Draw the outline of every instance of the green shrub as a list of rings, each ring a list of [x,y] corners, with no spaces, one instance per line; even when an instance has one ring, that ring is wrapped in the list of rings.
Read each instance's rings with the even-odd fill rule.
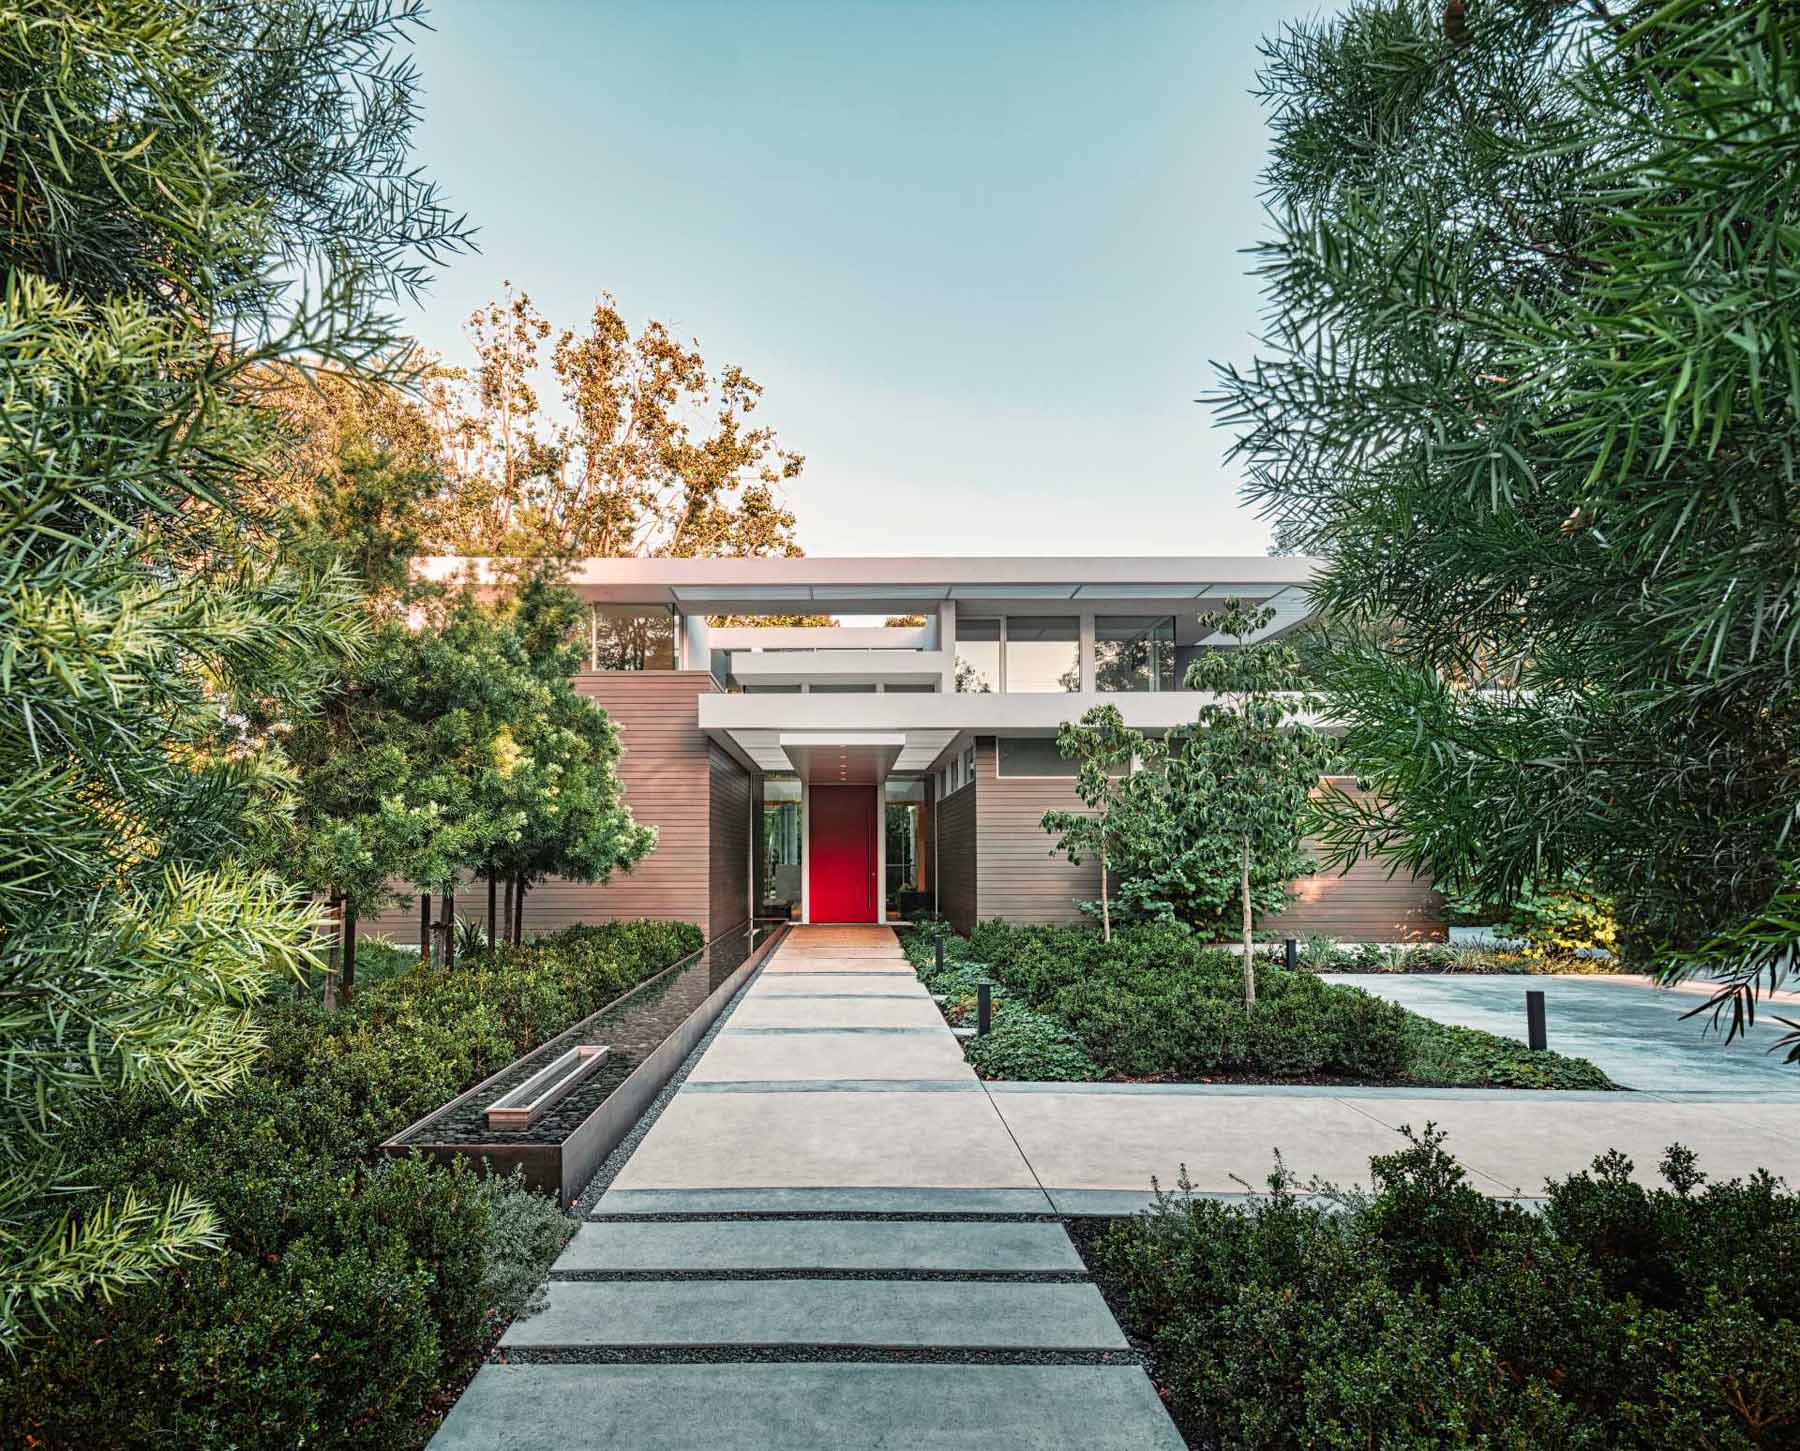
[[[1800,1201],[1767,1175],[1701,1189],[1686,1152],[1675,1148],[1663,1164],[1669,1188],[1650,1190],[1631,1181],[1631,1163],[1615,1153],[1596,1160],[1593,1170],[1552,1185],[1541,1217],[1477,1194],[1429,1126],[1401,1151],[1372,1160],[1373,1192],[1337,1196],[1337,1206],[1304,1200],[1279,1161],[1267,1197],[1247,1206],[1182,1195],[1164,1196],[1149,1215],[1116,1225],[1097,1240],[1091,1257],[1134,1331],[1154,1343],[1156,1377],[1194,1443],[1237,1447],[1632,1446],[1663,1448],[1785,1446],[1800,1436],[1800,1292],[1789,1269],[1800,1252]]]
[[[228,1240],[222,1253],[168,1271],[115,1301],[73,1304],[0,1387],[0,1426],[48,1446],[412,1447],[422,1439],[421,1419],[446,1378],[478,1352],[495,1320],[510,1315],[560,1247],[568,1223],[552,1203],[466,1169],[374,1155],[381,1140],[701,944],[699,930],[685,923],[624,923],[574,929],[452,969],[414,970],[360,989],[352,1006],[333,1016],[279,992],[256,1010],[268,1042],[262,1065],[235,1095],[203,1112],[137,1094],[105,1104],[78,1128],[94,1192],[185,1183],[213,1206]]]
[[[1582,1088],[1611,1088],[1606,1076],[1584,1060],[1528,1051],[1520,1044],[1475,1030],[1444,1028],[1381,998],[1308,971],[1290,972],[1272,958],[1257,957],[1258,1006],[1247,1014],[1242,1004],[1242,960],[1179,925],[1134,924],[1116,930],[1110,944],[1086,927],[1027,927],[992,919],[979,925],[967,940],[947,939],[944,970],[938,971],[931,941],[924,933],[905,933],[906,952],[932,991],[945,995],[947,1016],[963,1019],[976,981],[985,976],[997,983],[996,995],[1053,1018],[1072,1033],[1102,1073],[1134,1079],[1206,1080],[1219,1078]],[[1007,1073],[997,1057],[982,1072],[999,1078]]]
[[[1099,1070],[1078,1039],[1055,1019],[1017,1004],[995,1011],[990,1034],[969,1039],[965,1045],[968,1061],[985,1078],[1019,1081],[1089,1081],[1099,1076]]]

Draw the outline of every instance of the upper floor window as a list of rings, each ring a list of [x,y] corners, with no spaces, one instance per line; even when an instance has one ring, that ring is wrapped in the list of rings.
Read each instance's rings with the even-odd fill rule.
[[[1007,616],[1005,622],[1005,664],[1003,689],[1009,693],[1039,693],[1072,692],[1080,690],[1079,621],[1076,616],[1030,616]]]
[[[1012,615],[1001,618],[959,619],[957,627],[956,689],[965,693],[1009,692],[1014,693],[1074,692],[1080,689],[1080,630],[1077,616]]]
[[[671,671],[676,669],[676,619],[669,610],[650,607],[622,605],[594,605],[593,610],[593,635],[592,668],[597,671]]]
[[[1001,648],[1002,624],[999,618],[968,618],[958,620],[956,634],[955,689],[961,693],[991,693],[1001,689]]]
[[[1095,617],[1095,685],[1101,692],[1170,691],[1176,689],[1174,617],[1170,616],[1102,616]]]

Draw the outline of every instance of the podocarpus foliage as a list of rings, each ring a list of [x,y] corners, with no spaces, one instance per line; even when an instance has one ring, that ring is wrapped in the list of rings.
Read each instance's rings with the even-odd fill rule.
[[[305,710],[361,640],[360,616],[343,573],[287,564],[251,503],[269,460],[260,379],[297,356],[355,367],[392,337],[377,308],[433,248],[456,245],[460,228],[404,163],[413,77],[393,56],[415,6],[323,0],[119,0],[104,6],[55,0],[0,4],[0,146],[7,178],[0,252],[0,798],[0,1343],[11,1343],[69,1298],[108,1293],[216,1240],[214,1216],[180,1185],[73,1203],[60,1189],[83,1176],[63,1155],[71,1121],[94,1096],[129,1086],[194,1102],[219,1096],[245,1075],[260,1043],[248,1005],[313,939],[313,912],[281,879],[244,861],[244,843],[280,821],[288,778],[277,726]],[[289,285],[308,278],[310,303]]]
[[[1058,847],[1075,865],[1092,858],[1099,866],[1102,937],[1110,942],[1112,926],[1109,891],[1110,864],[1129,829],[1125,820],[1130,776],[1135,761],[1153,751],[1144,734],[1128,728],[1116,706],[1104,705],[1089,709],[1077,723],[1064,722],[1059,728],[1056,740],[1060,755],[1077,763],[1074,791],[1086,811],[1049,811],[1040,819],[1043,830],[1058,837]]]
[[[1795,815],[1800,809],[1800,461],[1800,293],[1793,270],[1800,215],[1800,22],[1781,0],[1502,5],[1386,0],[1291,28],[1267,42],[1262,80],[1276,139],[1267,180],[1279,229],[1258,251],[1270,322],[1255,365],[1226,370],[1218,404],[1283,542],[1329,558],[1317,592],[1328,612],[1360,633],[1327,666],[1348,754],[1383,806],[1337,800],[1327,835],[1338,863],[1366,851],[1506,902],[1527,885],[1579,873],[1617,905],[1623,949],[1671,974],[1713,968],[1741,1012],[1760,974],[1791,964],[1800,934]]]

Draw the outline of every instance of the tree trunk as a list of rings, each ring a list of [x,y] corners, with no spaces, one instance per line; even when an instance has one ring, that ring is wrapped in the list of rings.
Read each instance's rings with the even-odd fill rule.
[[[497,892],[496,867],[491,860],[487,867],[487,899],[486,932],[488,947],[492,948],[498,944],[497,916]]]
[[[1252,914],[1250,880],[1251,858],[1250,837],[1246,834],[1242,843],[1240,889],[1242,900],[1242,921],[1245,1003],[1247,1011],[1254,1009],[1256,1002],[1255,970],[1252,935]]]
[[[503,912],[492,933],[494,945],[510,944],[514,909],[515,880],[510,876],[505,880]]]
[[[455,901],[454,880],[445,887],[442,896],[442,917],[444,933],[443,960],[447,970],[455,966]]]
[[[432,961],[432,944],[433,928],[431,918],[431,893],[422,891],[419,898],[420,906],[420,946],[421,966],[428,968]]]
[[[525,899],[529,889],[527,879],[521,875],[517,881],[515,893],[512,941],[515,946],[523,944],[523,922]]]
[[[353,902],[345,902],[343,919],[343,963],[340,999],[347,1006],[352,1000],[355,984],[355,972],[357,913]]]
[[[1104,840],[1102,840],[1099,860],[1101,871],[1101,896],[1103,931],[1103,941],[1110,944],[1110,916],[1108,882],[1108,857]]]
[[[338,1004],[338,975],[340,964],[343,912],[343,898],[334,896],[330,901],[330,909],[333,920],[333,928],[327,956],[327,966],[323,986],[323,1007],[328,1012],[336,1011]]]

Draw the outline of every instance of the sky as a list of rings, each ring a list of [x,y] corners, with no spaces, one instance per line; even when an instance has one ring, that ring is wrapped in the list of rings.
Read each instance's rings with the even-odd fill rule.
[[[606,290],[634,325],[655,316],[698,344],[710,364],[737,363],[765,388],[756,417],[807,460],[786,494],[808,554],[1263,554],[1269,529],[1239,498],[1227,434],[1195,400],[1213,385],[1213,361],[1251,357],[1260,301],[1243,251],[1267,230],[1258,189],[1268,130],[1253,88],[1260,34],[1319,7],[1273,0],[1192,0],[1172,4],[946,0],[937,4],[529,0],[435,0],[415,53],[425,89],[416,158],[476,228],[479,252],[452,259],[406,322],[427,347],[464,362],[463,320],[510,280],[557,326],[579,326]]]

